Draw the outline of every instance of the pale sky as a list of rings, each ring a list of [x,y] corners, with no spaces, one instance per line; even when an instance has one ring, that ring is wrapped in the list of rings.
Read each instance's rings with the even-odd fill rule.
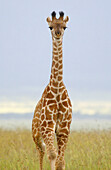
[[[63,43],[64,61],[64,81],[70,96],[74,104],[73,108],[83,111],[82,105],[78,106],[79,103],[85,103],[89,106],[88,102],[92,102],[95,109],[98,102],[99,112],[102,112],[100,103],[104,104],[104,111],[106,107],[106,113],[111,113],[111,104],[110,106],[111,98],[111,0],[68,0],[70,1],[62,0],[55,0],[57,1],[49,0],[45,1],[29,0],[4,0],[0,2],[0,107],[0,113],[5,112],[15,112],[15,104],[19,109],[22,102],[21,114],[23,110],[22,107],[26,108],[27,112],[32,110],[33,103],[35,103],[40,97],[45,87],[48,83],[50,74],[52,57],[52,48],[51,35],[47,24],[46,19],[54,9],[57,13],[60,11],[64,11],[65,15],[68,15],[70,19],[68,25],[68,29],[65,31]],[[28,110],[29,106],[28,103],[32,103],[30,109]],[[13,105],[9,106],[11,102]],[[96,112],[98,110],[92,109]]]

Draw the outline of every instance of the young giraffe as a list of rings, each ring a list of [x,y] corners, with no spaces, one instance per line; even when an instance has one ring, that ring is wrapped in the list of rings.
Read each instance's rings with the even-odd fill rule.
[[[56,170],[61,170],[65,169],[64,153],[68,139],[68,137],[70,130],[70,126],[72,118],[72,106],[65,86],[63,82],[63,64],[62,57],[63,59],[62,48],[62,41],[65,28],[66,30],[66,25],[69,19],[68,16],[64,19],[64,14],[63,12],[59,12],[60,16],[58,20],[56,17],[56,13],[52,11],[52,21],[48,16],[47,21],[52,34],[53,50],[53,55],[51,73],[49,84],[48,84],[43,93],[42,97],[38,103],[35,109],[34,115],[32,123],[32,132],[34,141],[39,152],[40,160],[40,170],[44,169],[43,168],[43,158],[45,151],[45,145],[46,145],[48,157],[50,161],[51,169],[51,170],[55,170],[55,166],[56,166]],[[54,146],[54,136],[56,132],[58,150],[57,148],[58,153],[56,158],[56,150]]]

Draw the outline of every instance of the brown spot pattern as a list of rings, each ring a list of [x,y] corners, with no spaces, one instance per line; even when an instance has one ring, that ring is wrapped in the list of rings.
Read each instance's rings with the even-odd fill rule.
[[[51,114],[52,114],[48,109],[47,111],[47,107],[45,111],[46,119],[46,120],[50,120],[51,118]]]
[[[45,116],[43,114],[41,117],[42,122],[44,120]]]
[[[62,76],[63,72],[64,71],[59,71],[59,75],[60,73]]]
[[[68,129],[70,129],[70,126],[71,122],[68,122]]]
[[[57,49],[57,46],[55,42],[53,42],[53,44]]]
[[[58,76],[58,81],[61,81],[62,80],[62,76]]]
[[[55,60],[58,61],[58,57],[55,57]]]
[[[59,111],[62,111],[64,113],[66,110],[60,102],[59,104]]]
[[[59,89],[60,94],[65,88],[63,87]]]
[[[56,100],[48,100],[47,105],[54,103],[56,103]]]
[[[57,93],[57,89],[52,87],[51,86],[51,90],[55,93]]]
[[[62,60],[60,60],[59,63],[62,64]],[[60,58],[62,57],[61,55]]]
[[[68,120],[72,119],[72,115],[70,114],[69,113],[67,120]]]
[[[47,92],[50,91],[50,86],[47,86]]]
[[[67,119],[68,115],[68,110],[65,114],[65,119]]]
[[[54,98],[54,96],[50,91],[47,95],[47,98]]]
[[[55,61],[52,62],[52,68],[55,64]]]
[[[60,47],[57,49],[60,51],[63,49]]]
[[[53,52],[54,57],[56,55],[58,55],[58,52]]]
[[[35,114],[36,118],[39,118],[40,116],[40,114],[38,112]]]
[[[37,121],[35,124],[36,129],[37,128],[39,124],[38,123]]]
[[[68,102],[71,108],[71,105],[72,107],[70,99],[68,97]]]
[[[62,81],[59,85],[59,87],[62,87],[64,85]]]
[[[66,92],[64,91],[62,95],[62,98],[60,99],[65,100],[66,98]]]
[[[63,65],[62,67],[62,63],[59,67],[59,69],[62,69]]]
[[[60,100],[60,95],[57,95],[56,99],[58,103]]]
[[[68,130],[66,129],[61,129],[61,131],[59,132],[66,133],[64,134],[68,135]]]
[[[35,128],[33,132],[35,136],[36,133],[37,131]]]
[[[41,131],[45,131],[45,128],[43,127],[41,127]]]
[[[47,100],[45,98],[43,101],[43,108],[46,104]]]
[[[44,107],[42,110],[42,113],[44,113]]]
[[[62,122],[60,125],[61,129],[62,128],[66,127],[67,122]]]
[[[44,122],[40,125],[46,127],[46,121],[42,121]]]
[[[33,123],[36,123],[38,119],[36,118],[34,118],[33,121]]]
[[[53,114],[53,119],[56,123],[57,118],[57,114]]]
[[[52,104],[54,105],[49,106],[50,110],[52,111],[57,109],[57,104]]]
[[[53,81],[53,86],[58,87],[58,81],[57,83],[54,79]]]
[[[67,101],[65,101],[63,102],[61,103],[66,107],[68,107]]]
[[[48,127],[53,128],[53,121],[49,121],[48,123]]]
[[[55,74],[54,75],[55,80],[58,75],[58,73],[57,73]]]
[[[58,68],[58,63],[56,63],[55,67]]]
[[[61,122],[63,118],[63,114],[59,113],[58,114],[58,118]]]
[[[51,73],[50,79],[52,79],[52,75]]]

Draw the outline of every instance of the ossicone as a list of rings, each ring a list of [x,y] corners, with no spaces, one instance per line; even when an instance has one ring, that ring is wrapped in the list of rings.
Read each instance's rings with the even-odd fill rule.
[[[56,17],[56,12],[54,10],[51,14],[53,19],[53,17]]]
[[[59,12],[59,16],[60,14],[59,18],[56,18],[56,12],[54,11],[51,13],[52,19],[49,17],[48,16],[47,21],[50,27],[50,24],[54,22],[54,23],[58,22],[58,21],[67,23],[69,19],[69,17],[67,15],[64,20],[64,12],[62,11]]]
[[[64,12],[62,11],[59,12],[61,18],[62,17],[64,16]]]

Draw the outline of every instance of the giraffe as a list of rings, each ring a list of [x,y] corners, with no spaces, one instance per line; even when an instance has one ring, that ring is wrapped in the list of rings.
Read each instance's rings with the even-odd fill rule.
[[[52,16],[52,20],[48,16],[47,20],[49,27],[51,31],[52,37],[53,50],[52,57],[52,63],[50,79],[49,83],[46,87],[43,93],[41,98],[36,106],[33,119],[32,122],[32,133],[33,139],[36,145],[36,147],[39,152],[40,166],[40,170],[43,170],[43,159],[45,151],[45,147],[46,145],[47,153],[50,162],[51,170],[64,170],[65,168],[64,152],[68,141],[68,137],[70,132],[70,126],[72,119],[72,107],[71,102],[69,98],[67,90],[63,82],[63,62],[62,43],[64,31],[67,28],[66,25],[69,19],[68,15],[64,20],[64,14],[63,12],[59,12],[60,15],[58,19],[56,18],[56,14],[54,10],[51,14]],[[54,145],[54,139],[56,133],[57,145],[57,152]]]

